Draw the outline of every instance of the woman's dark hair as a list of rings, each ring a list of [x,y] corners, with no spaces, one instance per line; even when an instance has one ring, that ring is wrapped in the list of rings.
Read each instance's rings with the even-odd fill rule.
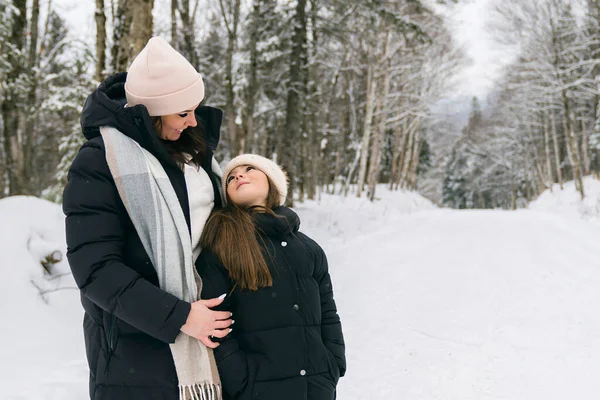
[[[261,288],[272,286],[272,276],[266,262],[259,242],[260,238],[259,233],[253,220],[253,213],[267,213],[275,216],[273,210],[279,206],[280,195],[271,181],[267,176],[269,187],[266,206],[241,207],[232,203],[230,198],[226,194],[228,203],[224,208],[214,211],[208,220],[203,230],[200,241],[201,247],[212,251],[227,270],[236,287],[255,291]]]
[[[185,154],[192,156],[191,161],[198,165],[201,165],[202,159],[206,153],[205,131],[203,126],[201,120],[197,120],[197,124],[196,127],[187,127],[182,133],[179,139],[175,141],[163,140],[162,138],[161,141],[169,153],[173,158],[177,164],[181,167],[188,161]],[[157,133],[160,134],[162,127],[162,121],[160,115],[151,117],[152,123]]]

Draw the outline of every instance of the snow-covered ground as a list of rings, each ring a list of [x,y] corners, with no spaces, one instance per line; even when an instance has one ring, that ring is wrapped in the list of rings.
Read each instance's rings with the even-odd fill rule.
[[[529,205],[529,209],[531,210],[555,213],[569,217],[581,218],[595,222],[600,223],[600,181],[590,176],[583,178],[583,184],[585,196],[582,201],[579,191],[576,190],[574,181],[566,182],[561,190],[559,184],[554,184],[551,190],[547,190],[537,199]]]
[[[82,312],[75,284],[70,274],[49,281],[40,263],[44,256],[56,250],[61,251],[64,259],[65,250],[64,218],[60,206],[34,197],[13,197],[0,200],[0,311],[2,322],[0,336],[0,399],[33,399],[56,400],[63,399],[85,399],[87,394],[86,380],[88,375],[81,330]],[[64,260],[54,265],[53,276],[59,276],[70,271],[68,265]]]
[[[577,213],[559,212],[555,209],[508,211],[459,211],[438,209],[415,193],[392,192],[380,187],[376,204],[352,197],[342,199],[323,194],[321,201],[298,204],[296,209],[302,218],[302,230],[317,240],[327,251],[337,301],[347,341],[348,373],[340,382],[338,398],[345,400],[374,399],[458,399],[462,400],[509,399],[595,399],[600,389],[595,368],[600,362],[600,316],[596,308],[600,301],[600,225],[586,221]],[[81,400],[87,397],[87,376],[81,331],[81,314],[77,292],[69,289],[47,294],[45,303],[30,280],[43,288],[57,283],[45,281],[35,254],[42,254],[49,248],[63,248],[64,236],[62,216],[58,206],[34,198],[11,198],[0,201],[0,268],[4,274],[0,295],[2,315],[0,385],[0,399],[46,399]],[[73,285],[69,277],[64,277],[61,288]]]

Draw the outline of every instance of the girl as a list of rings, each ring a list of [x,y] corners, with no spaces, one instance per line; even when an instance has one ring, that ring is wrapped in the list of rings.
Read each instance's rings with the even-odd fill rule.
[[[81,294],[81,300],[85,313],[83,322],[86,350],[90,373],[90,399],[95,400],[178,400],[217,398],[220,391],[213,354],[207,347],[215,347],[209,336],[225,336],[231,321],[229,312],[209,310],[223,301],[218,299],[200,301],[193,262],[192,241],[198,241],[204,224],[215,205],[220,205],[220,171],[212,155],[218,141],[222,111],[213,108],[199,106],[205,94],[201,76],[189,62],[166,42],[153,37],[132,63],[127,73],[118,73],[106,79],[87,99],[81,117],[83,133],[88,140],[81,148],[70,169],[63,198],[69,264]]]
[[[287,193],[286,176],[279,166],[272,161],[257,155],[245,154],[235,158],[224,168],[223,187],[227,204],[224,208],[214,212],[207,222],[201,238],[202,252],[196,265],[204,283],[202,298],[210,298],[221,293],[228,293],[222,306],[232,311],[235,322],[233,332],[220,342],[215,355],[224,390],[224,399],[299,400],[334,400],[338,378],[346,373],[345,349],[340,320],[336,308],[325,254],[318,244],[298,231],[300,220],[291,209],[283,207]]]

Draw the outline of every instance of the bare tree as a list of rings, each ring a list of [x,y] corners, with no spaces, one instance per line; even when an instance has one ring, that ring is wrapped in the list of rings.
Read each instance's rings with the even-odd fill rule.
[[[104,8],[104,0],[96,0],[95,20],[96,24],[96,62],[95,77],[96,81],[103,81],[104,73],[106,66],[106,16]]]
[[[297,148],[298,141],[301,136],[301,130],[303,118],[303,98],[306,93],[306,80],[305,76],[306,72],[307,48],[307,41],[306,0],[298,0],[293,18],[294,30],[291,49],[289,69],[290,73],[290,79],[287,94],[285,130],[282,134],[278,152],[281,156],[281,164],[287,170],[290,180],[290,193],[294,193],[296,174],[294,149]],[[290,198],[289,204],[293,207],[293,198]]]
[[[246,88],[244,115],[244,134],[243,143],[241,151],[245,151],[253,152],[255,145],[254,117],[258,87],[258,51],[257,47],[259,39],[259,25],[261,22],[261,8],[262,0],[253,0],[253,5],[250,25],[249,50],[250,56],[248,74],[248,84]]]
[[[25,0],[13,0],[15,11],[12,15],[12,25],[7,43],[9,52],[6,57],[6,61],[10,67],[6,74],[1,107],[3,126],[3,136],[4,154],[6,162],[7,190],[8,195],[25,194],[24,169],[24,155],[19,141],[21,125],[18,106],[20,99],[17,84],[18,79],[24,68],[23,64],[25,29],[27,25],[27,9]]]
[[[230,151],[232,156],[237,156],[244,147],[243,140],[241,136],[236,122],[237,116],[235,105],[234,78],[234,70],[233,59],[237,46],[239,21],[240,17],[240,0],[219,0],[220,11],[227,33],[227,43],[225,75],[226,97],[226,102],[225,111],[227,123],[227,132],[229,136]]]

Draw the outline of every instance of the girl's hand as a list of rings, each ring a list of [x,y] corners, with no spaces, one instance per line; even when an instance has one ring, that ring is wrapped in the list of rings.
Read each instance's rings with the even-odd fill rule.
[[[212,341],[209,336],[222,338],[231,332],[230,326],[233,322],[230,318],[232,314],[226,311],[214,311],[209,309],[217,306],[222,303],[225,296],[208,300],[201,300],[191,304],[191,309],[185,324],[181,328],[182,332],[199,340],[209,348],[217,348],[219,344]]]

